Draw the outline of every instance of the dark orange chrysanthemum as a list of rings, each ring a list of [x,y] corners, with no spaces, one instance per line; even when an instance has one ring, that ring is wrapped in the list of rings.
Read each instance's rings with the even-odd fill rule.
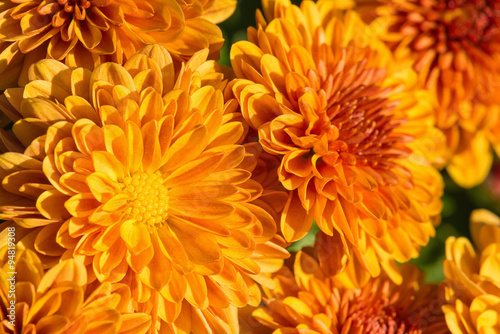
[[[232,88],[241,105],[242,114],[252,127],[258,130],[260,143],[267,152],[280,158],[279,179],[290,194],[282,216],[281,229],[287,241],[294,241],[303,237],[310,229],[314,218],[322,231],[343,245],[345,254],[359,258],[359,264],[374,276],[380,273],[379,261],[387,268],[393,265],[392,259],[403,262],[417,255],[420,246],[425,245],[434,233],[433,222],[440,211],[441,178],[421,152],[432,153],[432,145],[428,145],[428,135],[437,131],[433,126],[432,100],[426,92],[416,89],[416,76],[407,62],[395,63],[388,49],[353,12],[337,18],[332,14],[332,1],[303,1],[300,8],[283,0],[265,11],[275,16],[268,23],[258,14],[258,29],[249,29],[249,42],[237,42],[231,51],[232,64],[238,79]],[[343,264],[330,261],[333,273],[342,269]]]
[[[437,285],[423,283],[423,273],[411,265],[405,265],[399,269],[403,278],[403,284],[399,286],[395,284],[384,274],[377,278],[372,278],[363,288],[351,288],[348,280],[343,283],[324,276],[318,264],[312,257],[301,251],[296,256],[293,275],[287,267],[274,277],[276,288],[268,292],[268,298],[264,298],[265,306],[253,311],[253,316],[262,326],[254,326],[242,322],[247,333],[299,334],[303,333],[318,334],[344,334],[351,333],[362,334],[404,333],[419,334],[436,334],[448,332],[441,308],[442,302]]]
[[[496,93],[500,86],[500,0],[460,0],[456,1],[434,0],[411,0],[399,1],[385,0],[385,5],[378,10],[381,17],[377,23],[383,22],[387,29],[381,35],[396,52],[399,58],[414,60],[414,68],[419,74],[419,84],[433,93],[438,101],[436,116],[438,127],[444,131],[447,137],[450,160],[448,171],[457,183],[466,187],[471,187],[483,181],[492,165],[491,143],[496,150],[500,139],[498,128],[500,124],[500,96]]]
[[[152,316],[154,326],[162,333],[168,330],[200,333],[233,331],[236,308],[261,302],[259,283],[267,284],[267,273],[277,270],[288,255],[280,238],[276,236],[278,215],[286,200],[286,193],[265,189],[252,178],[252,172],[259,164],[260,146],[256,143],[240,145],[246,129],[234,99],[225,100],[223,90],[227,82],[220,66],[213,61],[206,61],[208,50],[199,51],[176,73],[170,54],[160,45],[151,45],[142,49],[123,64],[103,63],[93,71],[81,68],[73,69],[55,60],[42,60],[30,68],[30,81],[25,87],[6,89],[1,109],[15,122],[12,128],[13,135],[1,134],[11,151],[0,155],[0,171],[3,181],[0,190],[0,218],[8,220],[2,227],[16,226],[18,243],[39,253],[45,267],[50,268],[62,259],[77,258],[87,266],[90,281],[122,283],[129,285],[136,310]]]
[[[122,63],[146,44],[159,43],[166,47],[177,60],[185,60],[201,49],[209,48],[211,54],[215,54],[222,46],[223,40],[221,31],[215,24],[228,17],[236,7],[236,0],[199,1],[167,0],[51,0],[20,1],[10,0],[0,2],[0,71],[2,78],[0,89],[17,86],[18,80],[20,85],[27,83],[27,73],[29,65],[43,58],[51,58],[63,61],[71,67],[84,67],[92,69],[100,63],[106,61]]]

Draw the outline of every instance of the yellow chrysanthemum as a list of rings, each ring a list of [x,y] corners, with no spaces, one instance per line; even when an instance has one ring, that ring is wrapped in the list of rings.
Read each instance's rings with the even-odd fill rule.
[[[324,276],[317,262],[310,256],[301,251],[295,256],[294,275],[285,267],[274,278],[277,287],[268,293],[268,298],[264,298],[265,306],[254,311],[253,316],[262,326],[253,326],[250,321],[242,321],[242,327],[246,333],[303,334],[338,334],[357,333],[361,334],[404,333],[418,334],[423,333],[435,334],[448,333],[441,308],[442,302],[438,294],[439,288],[435,285],[423,283],[423,274],[415,266],[405,265],[399,269],[403,277],[403,284],[399,286],[395,284],[384,274],[377,278],[372,278],[363,288],[352,288],[335,280]]]
[[[416,75],[407,63],[394,63],[389,50],[372,34],[367,26],[352,12],[338,19],[332,13],[333,1],[302,1],[300,8],[284,0],[276,2],[275,7],[264,6],[266,13],[274,13],[274,18],[268,24],[258,11],[258,29],[249,28],[249,42],[239,42],[232,46],[231,61],[238,79],[232,88],[241,105],[242,114],[253,129],[258,129],[260,142],[266,151],[282,159],[278,173],[282,185],[291,192],[281,220],[281,229],[287,241],[294,241],[303,237],[310,229],[314,218],[323,232],[338,239],[346,253],[359,259],[360,271],[367,269],[373,277],[380,273],[379,261],[387,269],[392,266],[395,280],[399,280],[393,259],[403,262],[417,255],[419,250],[434,233],[433,223],[441,210],[440,197],[443,185],[438,173],[420,153],[426,146],[424,140],[428,134],[439,130],[433,129],[432,100],[425,92],[415,89]],[[330,270],[332,274],[342,270],[344,263],[329,261],[333,266]]]
[[[132,301],[130,297],[130,288],[124,284],[112,284],[108,282],[97,285],[91,289],[87,288],[87,275],[85,267],[81,262],[71,259],[63,261],[44,273],[41,261],[34,252],[20,248],[10,250],[14,255],[9,255],[9,251],[5,246],[0,252],[0,262],[1,322],[0,333],[45,333],[49,334],[118,333],[136,334],[147,333],[151,325],[151,317],[143,313],[133,313]]]
[[[209,48],[211,54],[216,54],[223,45],[222,33],[215,24],[229,17],[236,8],[236,0],[51,0],[19,1],[8,0],[0,2],[0,73],[1,77],[0,90],[26,84],[28,67],[39,59],[51,58],[66,62],[69,67],[85,67],[91,70],[100,63],[107,61],[122,63],[133,55],[146,44],[158,43],[166,47],[177,60],[185,60],[201,49]]]
[[[465,1],[423,0],[384,0],[385,5],[378,10],[381,17],[376,21],[386,27],[382,35],[400,59],[411,59],[414,63],[414,68],[419,74],[419,84],[433,93],[439,102],[436,110],[437,126],[445,132],[447,138],[449,162],[448,171],[452,178],[462,187],[471,187],[483,181],[489,172],[492,162],[492,145],[500,153],[500,96],[496,92],[500,86],[500,2],[496,0]]]
[[[260,294],[256,281],[266,283],[264,273],[278,270],[287,254],[276,234],[277,212],[268,209],[269,203],[287,201],[284,192],[265,190],[251,177],[259,156],[257,143],[239,145],[246,131],[235,99],[224,102],[223,91],[226,81],[215,61],[205,61],[209,50],[196,53],[176,75],[169,53],[161,46],[151,44],[130,58],[124,66],[114,63],[103,63],[92,72],[82,68],[72,69],[54,60],[41,60],[29,72],[30,82],[23,88],[7,89],[2,107],[15,123],[12,129],[17,139],[2,135],[17,150],[0,155],[0,170],[3,181],[0,191],[0,217],[17,226],[19,243],[37,251],[46,267],[52,266],[60,259],[75,257],[87,265],[92,280],[127,283],[139,310],[152,314],[153,320],[189,332],[204,333],[213,328],[228,328],[228,318],[235,312],[229,307],[260,303]]]
[[[500,219],[487,210],[475,210],[471,216],[471,233],[478,250],[473,247],[468,239],[451,237],[446,242],[446,257],[444,265],[446,296],[448,303],[443,309],[449,329],[454,334],[492,334],[500,332]]]

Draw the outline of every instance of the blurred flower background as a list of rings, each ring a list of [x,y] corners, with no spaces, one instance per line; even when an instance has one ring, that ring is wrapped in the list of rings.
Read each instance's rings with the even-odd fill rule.
[[[410,261],[420,267],[426,274],[426,280],[430,282],[441,282],[444,278],[442,266],[445,255],[445,242],[448,236],[464,236],[470,239],[469,218],[473,210],[479,208],[485,208],[500,215],[500,160],[495,156],[489,176],[480,184],[469,189],[462,188],[455,183],[444,169],[442,173],[445,184],[444,193],[442,199],[444,207],[441,213],[442,222],[436,229],[436,237],[431,239],[428,245],[422,249],[419,257]],[[247,27],[255,27],[255,11],[262,8],[259,0],[239,0],[236,10],[233,15],[219,25],[226,41],[221,53],[219,63],[225,65],[230,65],[229,53],[231,45],[242,40],[247,40]],[[306,237],[294,243],[288,248],[291,252],[295,252],[306,246],[312,246],[314,242],[314,237],[319,228],[315,225]],[[375,9],[366,5],[364,15],[370,17],[369,13]],[[339,6],[343,3],[349,5],[349,1],[339,0]],[[291,2],[299,6],[301,0],[295,0]]]

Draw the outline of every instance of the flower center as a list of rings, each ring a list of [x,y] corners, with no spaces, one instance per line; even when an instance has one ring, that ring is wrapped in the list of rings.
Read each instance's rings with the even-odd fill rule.
[[[420,15],[405,8],[401,14],[407,15],[407,20],[404,20],[405,28],[401,31],[413,34],[419,31],[435,37],[435,44],[428,42],[429,46],[434,45],[437,50],[442,53],[449,49],[455,52],[459,45],[466,50],[480,48],[486,52],[490,52],[488,44],[492,41],[497,41],[500,37],[500,4],[498,1],[486,0],[441,0],[436,4],[421,0],[420,5],[425,9]],[[420,44],[417,48],[423,48]],[[422,44],[427,45],[427,43],[422,42]]]
[[[342,328],[342,332],[375,334],[390,333],[401,333],[422,334],[422,329],[421,312],[415,312],[410,316],[401,311],[410,307],[413,298],[403,301],[401,301],[400,292],[396,292],[390,293],[389,282],[374,282],[372,286],[367,286],[358,296],[354,296],[347,291],[343,296],[343,302],[349,304],[344,324],[346,328]]]
[[[133,219],[138,222],[146,224],[150,227],[159,227],[165,222],[168,217],[168,189],[163,184],[162,172],[158,171],[152,174],[141,172],[136,173],[131,176],[125,177],[121,185],[124,192],[129,194],[132,199],[126,212],[128,215],[128,219]]]
[[[355,313],[350,316],[350,330],[353,332],[361,332],[371,334],[396,333],[409,333],[416,334],[423,333],[419,327],[411,326],[406,319],[400,319],[397,310],[392,307],[385,307],[375,306],[370,306]]]
[[[476,0],[469,3],[460,3],[463,14],[455,18],[450,22],[449,35],[450,40],[466,40],[473,45],[479,43],[487,42],[492,38],[498,38],[499,34],[498,26],[500,23],[500,6],[498,2],[486,1],[480,1]],[[447,5],[447,10],[451,12],[455,6],[451,0]]]

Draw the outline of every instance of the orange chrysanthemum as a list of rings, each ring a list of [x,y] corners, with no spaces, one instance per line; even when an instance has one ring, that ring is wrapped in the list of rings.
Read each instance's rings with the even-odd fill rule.
[[[377,278],[373,278],[362,288],[352,288],[347,284],[340,283],[333,278],[324,277],[318,263],[311,257],[301,251],[296,256],[293,275],[286,267],[275,276],[276,288],[269,292],[268,298],[264,298],[266,307],[261,307],[253,312],[253,316],[262,326],[252,330],[252,326],[243,326],[248,333],[299,334],[303,333],[314,334],[362,333],[366,334],[391,333],[410,333],[415,334],[424,333],[435,334],[448,333],[441,308],[438,286],[423,283],[423,274],[413,265],[405,265],[399,269],[404,279],[402,285],[398,286],[383,274]]]
[[[2,102],[4,110],[15,122],[12,129],[18,140],[1,134],[14,151],[0,155],[0,169],[3,181],[0,191],[0,216],[18,227],[19,243],[38,251],[45,266],[51,267],[60,259],[75,257],[87,265],[91,278],[103,282],[121,282],[129,285],[138,310],[151,314],[159,326],[200,333],[210,332],[210,328],[229,331],[234,306],[260,303],[260,294],[256,281],[266,283],[265,273],[277,270],[288,255],[276,233],[277,212],[268,209],[270,203],[286,202],[286,195],[282,192],[264,190],[259,183],[251,179],[251,172],[257,166],[258,143],[239,145],[246,131],[235,100],[224,101],[222,90],[227,82],[215,61],[205,61],[209,50],[197,53],[176,75],[169,53],[161,46],[153,45],[144,48],[122,66],[115,63],[104,63],[91,72],[82,68],[72,69],[54,60],[41,60],[30,69],[30,82],[25,87],[5,90],[8,102]]]
[[[253,129],[258,129],[260,142],[266,151],[283,159],[278,172],[280,181],[290,193],[281,221],[281,229],[287,241],[300,240],[310,229],[314,218],[321,230],[342,244],[345,255],[358,257],[361,267],[375,277],[380,273],[379,261],[387,269],[392,266],[393,279],[399,280],[393,259],[403,262],[417,255],[419,250],[434,233],[433,223],[441,210],[440,197],[443,185],[438,173],[421,154],[428,133],[433,133],[432,101],[426,93],[414,88],[416,75],[407,63],[394,63],[389,50],[371,34],[369,28],[352,12],[341,18],[332,16],[332,1],[302,1],[300,8],[285,0],[276,2],[273,19],[267,24],[258,11],[258,29],[249,28],[249,42],[237,42],[231,51],[232,64],[238,79],[232,88],[241,105],[242,114]],[[333,275],[345,266],[345,256],[339,256],[340,262],[328,261],[332,265],[329,270]],[[271,9],[265,7],[266,12],[273,13]]]
[[[445,288],[448,305],[443,306],[447,324],[452,334],[491,334],[500,333],[500,218],[486,210],[475,210],[471,216],[471,233],[477,248],[477,252],[468,239],[462,238],[449,237],[446,242],[446,258],[444,262]]]
[[[96,286],[92,289],[87,289],[87,275],[85,267],[81,262],[71,259],[63,261],[44,273],[41,261],[34,252],[20,248],[11,248],[11,253],[16,255],[9,255],[9,250],[5,246],[0,252],[0,294],[1,322],[0,333],[40,333],[63,334],[104,333],[147,333],[151,325],[151,317],[143,313],[132,313],[133,309],[129,287],[124,284],[111,284],[107,282]],[[11,284],[16,284],[14,289]]]
[[[22,1],[11,0],[0,3],[0,72],[2,76],[1,89],[27,84],[27,72],[30,65],[43,58],[51,58],[63,61],[72,68],[81,66],[91,69],[105,61],[117,62],[121,64],[143,46],[152,43],[159,43],[167,48],[176,60],[185,60],[201,49],[209,48],[212,55],[218,52],[223,44],[222,32],[215,24],[227,18],[236,9],[236,0],[66,0]]]
[[[496,92],[500,86],[500,2],[496,0],[461,0],[455,1],[433,0],[384,0],[385,5],[378,10],[381,17],[377,23],[383,22],[386,27],[382,36],[396,52],[398,58],[414,60],[414,68],[419,74],[419,84],[433,93],[439,102],[436,110],[437,126],[444,131],[447,137],[450,162],[447,170],[456,182],[463,187],[470,187],[478,184],[484,180],[488,173],[492,163],[491,143],[500,153],[500,97]]]

